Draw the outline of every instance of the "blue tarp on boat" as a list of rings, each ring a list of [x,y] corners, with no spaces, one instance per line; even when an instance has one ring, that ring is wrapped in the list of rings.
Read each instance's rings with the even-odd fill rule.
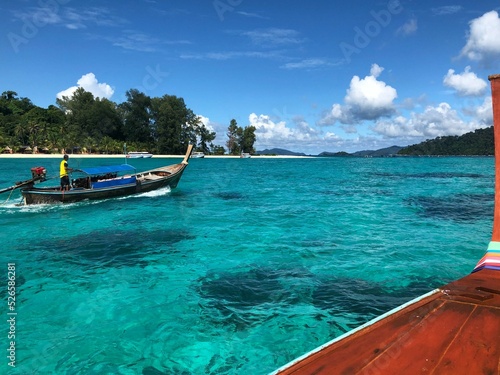
[[[81,171],[90,175],[104,174],[117,172],[126,171],[135,171],[135,168],[133,166],[126,164],[121,164],[123,165],[105,166],[98,167],[82,168],[80,169]]]
[[[136,176],[131,176],[133,177],[128,177],[108,180],[96,182],[91,185],[95,189],[107,188],[112,187],[116,187],[129,184],[135,184],[136,182]]]

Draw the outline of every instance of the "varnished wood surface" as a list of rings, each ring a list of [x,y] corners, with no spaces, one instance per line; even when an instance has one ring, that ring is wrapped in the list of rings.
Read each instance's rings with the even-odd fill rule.
[[[451,374],[455,375],[488,374],[500,374],[500,271],[484,269],[447,285],[425,298],[387,316],[383,319],[335,342],[291,365],[278,371],[277,374],[309,375],[314,374],[334,375],[375,374],[383,375],[398,374]]]

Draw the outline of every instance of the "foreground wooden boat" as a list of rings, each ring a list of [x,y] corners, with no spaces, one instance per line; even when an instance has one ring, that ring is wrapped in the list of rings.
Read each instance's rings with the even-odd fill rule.
[[[86,200],[92,200],[105,199],[152,191],[168,186],[172,189],[176,187],[187,165],[193,146],[189,145],[185,157],[181,163],[171,165],[137,173],[134,167],[126,164],[111,166],[80,169],[81,177],[72,180],[72,189],[62,192],[60,186],[42,187],[34,187],[35,182],[43,181],[45,176],[45,169],[42,167],[32,168],[33,179],[19,183],[10,188],[5,189],[0,192],[9,191],[20,187],[25,205],[38,204],[63,203],[71,203]]]
[[[378,374],[382,375],[435,374],[465,375],[482,374],[500,374],[500,75],[489,76],[491,83],[493,103],[495,143],[495,206],[492,238],[485,255],[479,262],[471,274],[426,294],[397,308],[378,318],[319,347],[273,372],[272,375],[333,375]]]
[[[300,375],[319,374],[329,375],[342,374],[379,374],[383,375],[396,374],[451,374],[455,375],[490,374],[500,374],[499,362],[500,356],[500,271],[485,268],[416,299],[320,347],[274,372],[281,375],[288,374]],[[500,242],[494,242],[494,247],[500,248]]]

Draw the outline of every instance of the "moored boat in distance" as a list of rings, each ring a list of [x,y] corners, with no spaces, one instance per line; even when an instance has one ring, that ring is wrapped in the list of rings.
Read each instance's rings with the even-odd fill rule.
[[[500,374],[500,176],[500,74],[488,77],[491,82],[494,126],[495,150],[495,201],[492,237],[484,256],[469,275],[427,293],[309,352],[274,371],[271,375],[327,375],[348,374],[352,375],[371,374],[396,375],[405,374],[448,374],[459,375],[482,374]],[[290,346],[297,339],[291,337]]]
[[[196,151],[198,152],[193,152],[191,156],[191,158],[204,158],[205,156],[206,155],[202,152]]]
[[[42,167],[32,168],[32,179],[17,184],[0,192],[9,191],[20,188],[25,205],[60,203],[71,203],[86,200],[98,200],[130,195],[147,192],[166,187],[176,188],[187,165],[193,146],[189,145],[182,162],[137,173],[133,166],[127,164],[79,169],[77,173],[81,176],[72,179],[70,190],[62,191],[60,186],[42,187],[34,187],[35,183],[45,181],[46,170]]]
[[[240,156],[240,158],[251,158],[251,154],[249,153],[244,153],[242,152]]]
[[[126,156],[128,158],[152,158],[153,154],[148,152],[143,151],[141,152],[128,152]]]

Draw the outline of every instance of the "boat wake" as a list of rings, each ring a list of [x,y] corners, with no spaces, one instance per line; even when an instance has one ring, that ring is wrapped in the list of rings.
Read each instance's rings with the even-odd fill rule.
[[[4,202],[0,202],[0,213],[5,213],[5,214],[17,212],[45,212],[53,210],[68,209],[75,206],[99,204],[106,201],[109,201],[110,199],[104,199],[102,200],[90,201],[86,200],[74,203],[60,204],[47,204],[25,205],[22,200],[9,200]],[[147,197],[159,197],[167,195],[171,193],[171,188],[168,186],[154,191],[136,194],[112,199],[124,200]]]
[[[19,204],[12,202],[7,202],[5,203],[0,203],[0,213],[5,214],[7,214],[13,212],[18,212],[21,207],[22,209],[22,206],[19,206]]]
[[[57,204],[46,204],[26,205],[21,201],[9,201],[4,203],[0,203],[0,214],[5,214],[23,212],[35,213],[42,212],[47,212],[55,210],[66,209],[70,209],[71,207],[76,205],[76,203],[66,204],[67,205]]]
[[[118,200],[122,200],[138,198],[149,197],[158,197],[168,195],[171,191],[171,189],[168,185],[167,187],[152,191],[143,193],[136,194],[128,196],[117,198]]]
[[[171,188],[168,186],[157,190],[144,193],[137,194],[130,197],[137,197],[135,198],[144,197],[158,197],[168,195],[170,192],[171,194]]]

